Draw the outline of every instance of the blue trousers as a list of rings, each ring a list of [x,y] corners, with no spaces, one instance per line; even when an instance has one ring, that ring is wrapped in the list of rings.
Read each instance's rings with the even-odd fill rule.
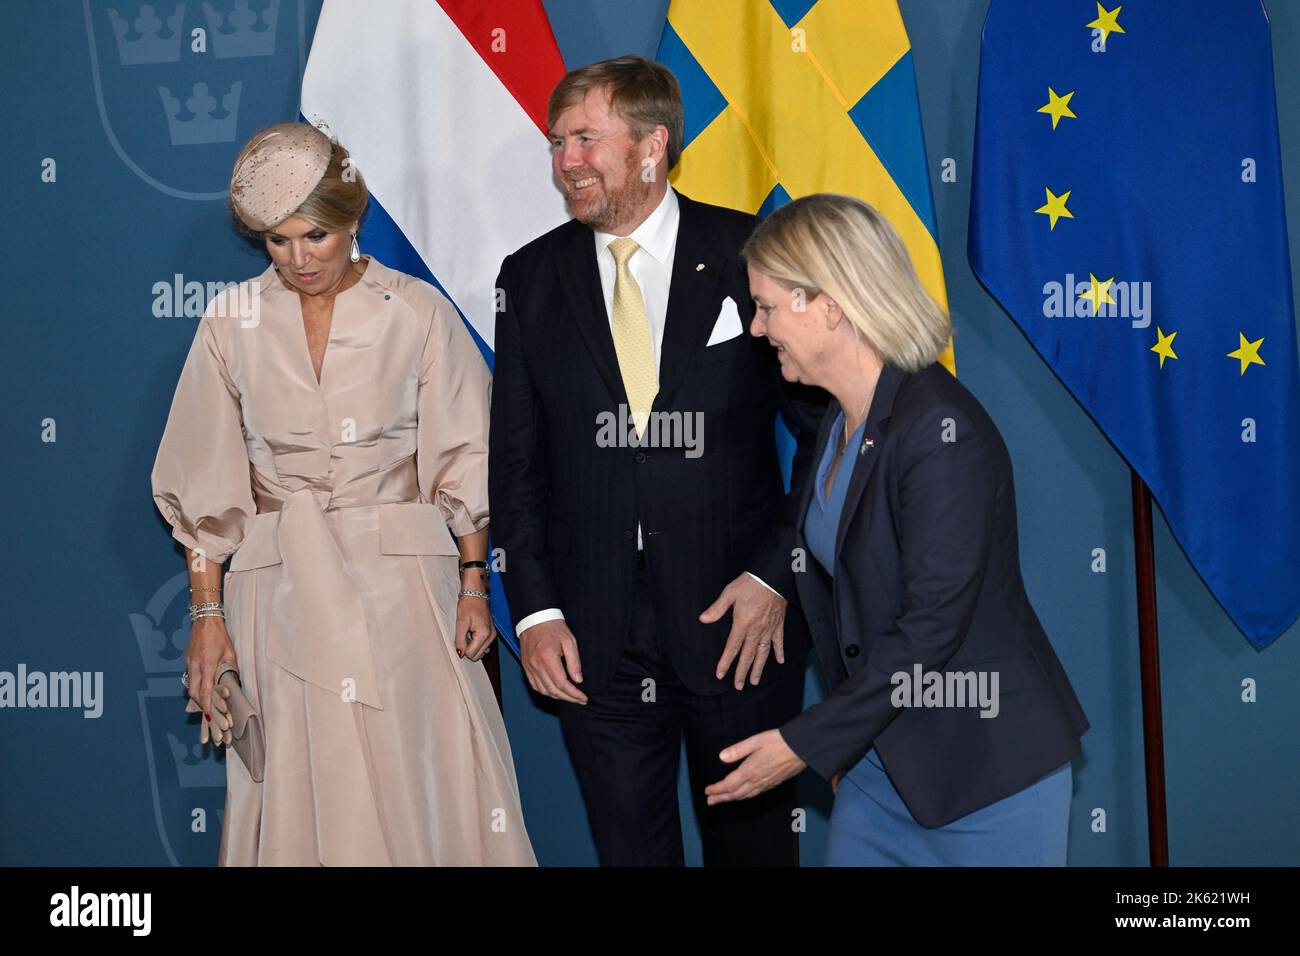
[[[1022,790],[938,828],[927,828],[916,822],[892,784],[873,749],[841,778],[831,814],[826,866],[1063,866],[1066,862],[1069,810],[1072,792],[1072,767],[1068,762]]]

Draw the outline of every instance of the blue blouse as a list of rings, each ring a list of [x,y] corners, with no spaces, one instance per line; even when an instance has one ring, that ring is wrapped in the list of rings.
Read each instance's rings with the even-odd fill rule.
[[[825,492],[825,482],[843,433],[844,417],[841,410],[831,430],[830,436],[816,472],[814,493],[810,497],[809,504],[804,521],[804,537],[815,559],[833,579],[838,526],[856,462],[865,426],[865,420],[850,437],[841,458],[829,496]],[[877,767],[883,767],[873,745],[864,758]]]
[[[837,531],[847,492],[858,456],[857,452],[866,424],[865,419],[850,437],[837,470],[829,496],[825,493],[825,482],[843,434],[844,416],[841,410],[830,432],[830,438],[823,452],[815,477],[815,485],[804,520],[804,537],[814,557],[830,575],[834,577],[835,551]]]

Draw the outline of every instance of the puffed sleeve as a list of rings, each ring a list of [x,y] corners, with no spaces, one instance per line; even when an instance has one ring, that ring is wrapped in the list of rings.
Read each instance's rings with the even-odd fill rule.
[[[180,375],[151,475],[153,500],[179,542],[204,554],[207,559],[221,565],[242,542],[247,524],[256,512],[250,481],[250,466],[243,438],[242,415],[238,393],[219,348],[210,312],[201,319]]]
[[[433,316],[421,356],[418,389],[417,472],[422,496],[439,508],[454,534],[461,537],[481,529],[488,524],[488,438],[491,378],[483,356],[452,304],[434,289]]]

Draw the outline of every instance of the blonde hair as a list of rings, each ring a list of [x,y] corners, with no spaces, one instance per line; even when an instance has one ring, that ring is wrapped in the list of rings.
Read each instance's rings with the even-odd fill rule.
[[[667,166],[670,170],[676,163],[683,147],[684,129],[684,112],[679,84],[673,73],[657,62],[638,56],[629,55],[601,61],[571,71],[559,82],[550,95],[547,110],[548,127],[553,127],[561,112],[582,99],[592,89],[603,89],[608,94],[612,110],[626,121],[634,138],[639,141],[660,124],[668,130]]]
[[[359,169],[351,161],[349,151],[336,141],[331,141],[330,159],[320,180],[308,196],[291,215],[305,220],[315,226],[328,232],[338,232],[347,229],[355,222],[359,224],[368,206],[369,192]],[[256,230],[249,227],[232,207],[231,211],[237,226],[243,234],[260,241],[264,239],[266,233],[274,229]],[[246,154],[258,145],[260,133],[253,136],[236,159],[235,168],[239,167]]]
[[[905,371],[915,372],[935,362],[947,346],[951,331],[949,317],[922,286],[903,243],[887,220],[873,207],[854,197],[836,194],[814,194],[797,199],[775,211],[756,228],[741,253],[753,267],[789,289],[802,289],[808,302],[824,292],[836,302],[858,335],[883,361]]]

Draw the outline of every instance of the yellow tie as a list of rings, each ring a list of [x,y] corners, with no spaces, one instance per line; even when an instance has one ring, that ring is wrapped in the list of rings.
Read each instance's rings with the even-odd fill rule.
[[[618,238],[608,245],[616,263],[616,279],[614,288],[612,325],[615,348],[638,438],[643,434],[653,402],[658,390],[657,372],[645,304],[641,291],[627,264],[640,246],[630,238]]]

